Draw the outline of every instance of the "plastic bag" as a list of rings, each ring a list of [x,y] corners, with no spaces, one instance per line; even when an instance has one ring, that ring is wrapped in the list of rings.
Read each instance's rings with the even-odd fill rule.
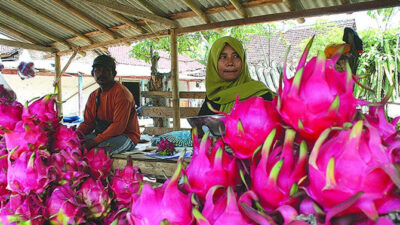
[[[19,65],[17,69],[18,69],[18,74],[19,76],[22,80],[31,78],[35,76],[34,65],[34,63],[32,62],[27,63],[22,61]]]

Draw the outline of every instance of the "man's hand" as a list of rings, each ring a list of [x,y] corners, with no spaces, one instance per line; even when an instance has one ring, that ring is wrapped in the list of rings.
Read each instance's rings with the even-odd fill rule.
[[[97,145],[95,141],[92,139],[90,139],[83,142],[83,148],[87,148],[85,149],[89,150],[93,148]]]

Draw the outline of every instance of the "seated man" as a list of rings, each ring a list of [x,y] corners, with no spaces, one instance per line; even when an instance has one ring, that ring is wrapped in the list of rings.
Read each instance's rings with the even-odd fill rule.
[[[79,125],[78,130],[84,135],[85,140],[82,146],[88,150],[94,147],[105,147],[110,154],[120,153],[134,148],[139,141],[140,137],[140,130],[133,96],[127,88],[114,80],[116,73],[116,66],[115,61],[112,57],[105,55],[100,55],[94,59],[92,73],[92,75],[100,88],[92,92],[89,97],[85,108],[84,117],[84,122]]]

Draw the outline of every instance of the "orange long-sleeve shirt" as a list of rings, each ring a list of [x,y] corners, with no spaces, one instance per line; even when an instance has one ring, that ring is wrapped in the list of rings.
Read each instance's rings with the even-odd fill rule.
[[[106,121],[111,122],[110,126],[102,133],[98,134],[93,140],[98,144],[115,136],[123,134],[130,138],[136,145],[140,139],[140,130],[133,96],[127,88],[116,81],[112,88],[100,94],[100,104],[97,113],[97,118]],[[96,107],[96,97],[99,90],[99,88],[91,93],[86,105],[84,115],[84,122],[82,122],[78,128],[85,135],[89,134],[95,129]]]

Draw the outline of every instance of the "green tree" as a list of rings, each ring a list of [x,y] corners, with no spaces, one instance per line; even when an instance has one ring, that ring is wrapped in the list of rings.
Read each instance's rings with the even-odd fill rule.
[[[264,35],[268,37],[271,37],[277,29],[275,24],[254,24],[256,25],[241,26],[222,29],[220,31],[210,30],[187,34],[177,37],[178,47],[178,53],[185,54],[201,63],[205,65],[208,57],[208,53],[214,41],[223,36],[231,36],[237,38],[247,44],[250,35]],[[153,54],[157,54],[158,49],[159,50],[170,52],[170,37],[163,37],[165,38],[160,38],[156,41],[150,39],[136,43],[132,47],[130,56],[150,62],[151,56]]]
[[[343,43],[342,39],[344,31],[344,29],[343,28],[339,28],[337,24],[333,22],[329,22],[326,20],[322,20],[322,19],[316,21],[312,28],[316,33],[316,35],[314,39],[313,44],[310,50],[309,57],[316,56],[319,52],[323,52],[326,46],[330,44],[332,44]],[[297,46],[296,47],[300,49],[300,53],[303,53],[302,52],[309,40],[310,39],[302,40],[302,43]]]

